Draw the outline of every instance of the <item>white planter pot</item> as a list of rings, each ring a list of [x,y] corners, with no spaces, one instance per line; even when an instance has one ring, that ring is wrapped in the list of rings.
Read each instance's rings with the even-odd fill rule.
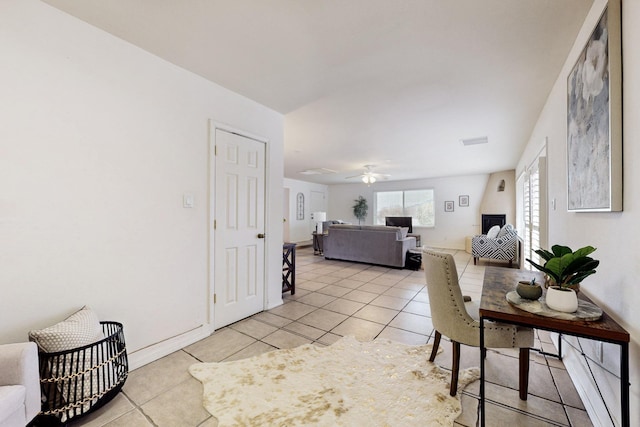
[[[558,286],[548,287],[545,301],[548,307],[557,311],[571,313],[577,311],[578,305],[577,294],[571,289],[560,289]]]

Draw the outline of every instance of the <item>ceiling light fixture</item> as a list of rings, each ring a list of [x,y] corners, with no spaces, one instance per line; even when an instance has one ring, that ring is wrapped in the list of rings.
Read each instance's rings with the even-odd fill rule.
[[[362,176],[362,180],[365,184],[369,185],[374,183],[376,182],[376,178],[374,176],[365,174],[365,175]]]

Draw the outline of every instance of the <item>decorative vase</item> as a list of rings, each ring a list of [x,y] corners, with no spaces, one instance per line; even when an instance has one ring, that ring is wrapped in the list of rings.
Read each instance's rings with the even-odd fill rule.
[[[533,285],[527,281],[520,281],[516,286],[516,291],[521,298],[533,300],[537,300],[542,294],[542,287],[537,285]]]
[[[545,301],[548,307],[557,311],[569,313],[575,312],[578,308],[577,294],[573,289],[561,288],[557,286],[552,286],[547,289]]]
[[[552,286],[558,286],[554,279],[550,277],[551,276],[545,274],[544,277],[544,285],[546,289],[547,289]],[[577,294],[580,290],[580,283],[576,283],[578,284],[572,284],[563,286],[566,288],[573,289],[576,293]]]

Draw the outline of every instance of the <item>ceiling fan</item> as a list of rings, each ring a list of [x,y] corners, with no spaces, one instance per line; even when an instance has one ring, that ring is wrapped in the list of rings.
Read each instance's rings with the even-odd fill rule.
[[[357,175],[347,177],[344,179],[361,178],[363,182],[369,185],[375,182],[380,178],[387,179],[392,175],[373,172],[374,165],[364,165],[365,170],[364,173]]]

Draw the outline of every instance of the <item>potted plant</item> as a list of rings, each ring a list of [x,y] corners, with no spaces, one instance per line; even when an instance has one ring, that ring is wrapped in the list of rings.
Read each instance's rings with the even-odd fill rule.
[[[354,216],[358,219],[359,223],[358,223],[360,226],[361,221],[365,219],[367,215],[368,209],[368,205],[366,200],[363,196],[359,196],[359,198],[355,200],[355,205],[353,206],[353,210]]]
[[[527,258],[526,260],[535,268],[545,273],[549,288],[547,292],[546,301],[549,307],[558,311],[573,312],[578,308],[576,293],[579,289],[580,283],[587,277],[596,273],[595,269],[599,265],[599,261],[588,256],[597,249],[591,246],[586,246],[574,251],[569,246],[553,245],[551,251],[540,249],[534,251],[545,261],[544,265],[540,265]]]

